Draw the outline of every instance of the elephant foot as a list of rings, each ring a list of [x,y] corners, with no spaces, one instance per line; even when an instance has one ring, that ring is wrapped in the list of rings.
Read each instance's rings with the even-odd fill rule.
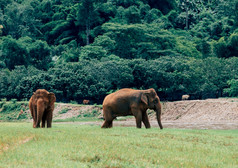
[[[112,128],[112,121],[108,122],[109,121],[105,121],[101,127],[102,128]]]

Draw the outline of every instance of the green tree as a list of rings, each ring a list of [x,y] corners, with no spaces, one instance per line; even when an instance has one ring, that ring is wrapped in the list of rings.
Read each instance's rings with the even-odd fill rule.
[[[149,10],[145,16],[145,19],[144,19],[147,23],[151,23],[156,20],[163,15],[162,14],[158,9],[152,8],[154,9]]]
[[[225,39],[224,37],[220,38],[218,41],[213,42],[213,51],[217,57],[222,58],[227,58],[231,57],[236,56],[238,55],[238,34],[236,33],[232,34],[231,34],[229,38]]]
[[[81,0],[78,6],[78,12],[77,19],[80,25],[81,25],[86,29],[84,29],[86,32],[86,45],[88,45],[90,44],[90,40],[91,32],[92,28],[99,22],[101,22],[100,20],[99,13],[99,9],[101,4],[103,4],[100,1],[96,0]]]
[[[0,74],[0,98],[8,98],[9,96],[8,90],[8,86],[11,84],[10,77],[10,73],[9,69],[1,69]]]
[[[15,92],[16,96],[20,98],[30,98],[33,92],[40,88],[43,88],[49,91],[52,91],[53,86],[52,79],[54,77],[46,72],[42,71],[35,75],[29,76],[31,75],[23,77],[21,80],[18,80],[19,82],[18,86],[16,87]]]
[[[102,57],[106,57],[107,53],[107,51],[100,46],[86,45],[88,46],[85,46],[81,48],[81,52],[79,58],[82,59],[99,59],[99,61]]]
[[[45,38],[49,44],[54,44],[56,45],[69,43],[72,40],[77,40],[79,43],[81,39],[78,37],[79,29],[78,25],[76,24],[77,16],[77,3],[75,2],[69,2],[61,1],[63,2],[59,2],[59,4],[49,4],[46,11],[48,11],[48,8],[54,11],[54,12],[55,13],[51,14],[52,11],[47,12],[46,14],[52,15],[52,16],[48,22],[44,24],[41,28],[43,30],[41,31],[45,33]]]
[[[139,8],[138,8],[135,6],[132,6],[128,7],[125,11],[125,18],[127,19],[127,23],[129,24],[133,24],[140,23],[141,21],[140,15],[140,11]]]
[[[5,63],[6,67],[11,70],[17,65],[28,65],[29,63],[29,58],[27,50],[24,45],[17,40],[14,39],[10,36],[7,36],[2,38],[2,40],[3,40],[1,48],[2,53],[0,56],[1,60]]]
[[[195,42],[196,44],[196,46],[197,50],[201,52],[202,56],[202,58],[206,58],[212,55],[211,53],[212,49],[211,50],[211,45],[207,40],[203,39],[200,39]]]
[[[0,10],[4,10],[7,5],[11,3],[12,3],[13,0],[0,0]]]
[[[78,46],[77,42],[74,40],[73,40],[67,44],[59,45],[52,47],[51,48],[51,53],[53,56],[53,58],[52,58],[56,63],[57,64],[61,64],[65,62],[78,62],[79,59],[80,49]]]
[[[176,9],[177,3],[176,5],[176,0],[148,0],[148,4],[152,7],[150,8],[156,8],[160,10],[163,14],[166,14],[170,12],[168,11],[172,11],[170,10]]]
[[[34,14],[34,10],[32,6],[28,3],[22,3],[20,4],[16,2],[11,2],[13,3],[8,4],[4,10],[4,23],[5,27],[4,31],[6,31],[5,34],[10,35],[14,38],[18,39],[19,38],[22,36],[29,36],[31,37],[38,36],[40,32],[39,28],[40,26],[40,22],[35,18]]]
[[[209,95],[216,95],[216,97],[224,95],[223,94],[223,89],[227,87],[227,82],[230,78],[230,71],[229,67],[227,63],[224,59],[220,59],[213,57],[209,58],[207,58],[203,60],[199,66],[202,67],[202,72],[204,76],[204,82],[201,88],[203,92],[203,96],[205,97],[209,97]]]
[[[231,79],[233,80],[228,80],[227,84],[229,85],[229,88],[225,88],[224,91],[224,92],[229,94],[229,96],[237,97],[238,95],[238,80],[236,79]]]
[[[179,3],[178,1],[179,6],[181,9],[181,10],[185,12],[185,26],[186,24],[185,29],[188,30],[189,30],[189,15],[192,15],[194,12],[197,13],[202,10],[204,6],[202,1],[200,0],[189,0],[191,1],[185,0],[179,0]]]

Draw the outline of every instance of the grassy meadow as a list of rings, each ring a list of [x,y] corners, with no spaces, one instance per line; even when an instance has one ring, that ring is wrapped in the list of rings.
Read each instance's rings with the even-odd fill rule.
[[[98,126],[94,125],[85,125],[54,123],[52,129],[33,129],[31,123],[0,122],[0,167],[92,167],[190,167],[230,167],[238,167],[238,130],[195,130],[169,129],[159,130],[158,128],[146,129],[137,129],[133,127],[114,127],[111,129],[102,129]]]

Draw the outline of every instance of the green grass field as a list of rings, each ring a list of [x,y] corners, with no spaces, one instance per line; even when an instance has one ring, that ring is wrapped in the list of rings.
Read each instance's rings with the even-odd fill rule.
[[[238,130],[195,130],[169,129],[159,130],[158,128],[146,129],[137,129],[133,127],[114,127],[111,129],[102,129],[98,126],[92,125],[87,125],[83,126],[75,124],[59,124],[53,123],[52,129],[33,129],[31,123],[0,122],[0,167],[84,167],[163,167],[222,167],[226,167],[230,168],[234,167],[238,167]]]

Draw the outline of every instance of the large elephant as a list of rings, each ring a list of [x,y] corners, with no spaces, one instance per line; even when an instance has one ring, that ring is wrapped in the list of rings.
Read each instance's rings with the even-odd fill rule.
[[[153,109],[156,113],[157,119],[160,129],[164,129],[161,123],[161,107],[160,100],[154,89],[142,90],[137,90],[125,88],[117,91],[106,96],[103,102],[103,113],[105,121],[104,122],[102,126],[102,128],[111,128],[113,120],[118,116],[126,116],[131,115],[135,116],[136,120],[136,124],[137,128],[141,128],[142,121],[147,129],[151,127],[149,122],[147,112],[146,114],[147,109]]]
[[[40,127],[40,123],[42,120],[41,127],[43,128],[45,127],[45,123],[47,120],[47,128],[50,128],[52,123],[53,112],[54,108],[54,104],[56,100],[56,98],[54,94],[49,92],[44,89],[38,89],[37,91],[33,93],[32,97],[31,97],[29,102],[29,106],[33,120],[33,128],[37,128]]]

